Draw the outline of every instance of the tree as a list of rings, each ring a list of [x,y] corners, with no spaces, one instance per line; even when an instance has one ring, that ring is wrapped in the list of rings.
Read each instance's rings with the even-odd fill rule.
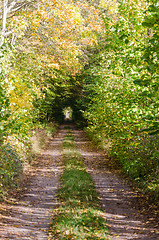
[[[12,39],[11,44],[14,44],[15,40],[14,29],[7,29],[7,18],[13,17],[19,11],[23,8],[29,5],[34,2],[36,1],[32,0],[25,0],[27,1],[21,0],[11,0],[13,1],[7,0],[3,0],[2,2],[1,0],[0,11],[0,18],[2,21],[1,36],[0,47],[4,44],[5,40],[6,37],[11,34],[12,35]]]

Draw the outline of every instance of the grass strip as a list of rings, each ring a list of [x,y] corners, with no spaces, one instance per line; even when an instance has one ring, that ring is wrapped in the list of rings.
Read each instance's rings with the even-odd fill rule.
[[[71,239],[76,239],[83,240],[92,239],[108,240],[108,229],[104,218],[104,214],[100,208],[99,201],[95,186],[90,176],[87,172],[81,155],[77,150],[72,133],[70,131],[65,137],[63,143],[63,153],[65,165],[65,169],[63,174],[61,178],[61,185],[58,194],[59,201],[61,202],[61,206],[58,209],[54,210],[54,216],[53,223],[51,229],[51,235],[50,239],[58,239],[62,240]]]

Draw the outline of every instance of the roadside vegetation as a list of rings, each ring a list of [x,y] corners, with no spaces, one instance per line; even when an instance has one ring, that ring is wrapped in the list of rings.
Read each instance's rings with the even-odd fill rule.
[[[55,121],[61,123],[64,118],[64,109],[72,108],[72,119],[79,126],[85,128],[90,138],[106,150],[112,162],[122,170],[139,188],[141,192],[146,194],[152,202],[157,202],[159,195],[158,183],[159,145],[159,97],[158,92],[159,88],[158,69],[159,43],[158,39],[159,23],[159,6],[157,0],[127,0],[123,1],[105,0],[82,0],[78,1],[72,0],[45,0],[5,0],[0,3],[1,16],[0,21],[0,193],[7,192],[9,186],[17,185],[23,170],[24,159],[30,159],[31,139],[31,134],[36,127]]]
[[[76,147],[72,133],[69,131],[65,137],[63,143],[63,159],[65,166],[64,172],[61,177],[61,181],[60,188],[58,194],[58,198],[62,205],[57,209],[54,210],[53,222],[50,235],[50,239],[77,239],[81,240],[88,239],[99,239],[104,240],[108,239],[108,229],[104,218],[104,214],[100,208],[99,201],[95,186],[90,176],[87,172],[82,158]]]
[[[77,109],[81,109],[82,120],[78,124],[84,125],[89,137],[106,150],[113,164],[122,169],[125,174],[129,177],[134,186],[137,186],[139,190],[155,203],[158,201],[159,197],[159,127],[159,94],[158,96],[159,86],[158,71],[159,67],[158,62],[159,47],[158,43],[159,17],[158,18],[159,7],[156,1],[140,1],[121,1],[111,6],[106,1],[102,1],[103,10],[107,8],[107,12],[103,14],[105,26],[105,36],[99,42],[99,46],[92,48],[88,48],[88,53],[89,62],[81,73],[76,76],[77,80],[83,82],[83,87],[81,96],[77,101]]]

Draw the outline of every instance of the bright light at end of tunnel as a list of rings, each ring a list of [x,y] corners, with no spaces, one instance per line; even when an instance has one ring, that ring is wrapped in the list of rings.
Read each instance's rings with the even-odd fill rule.
[[[62,111],[64,112],[65,120],[72,120],[72,111],[71,107],[67,107]]]

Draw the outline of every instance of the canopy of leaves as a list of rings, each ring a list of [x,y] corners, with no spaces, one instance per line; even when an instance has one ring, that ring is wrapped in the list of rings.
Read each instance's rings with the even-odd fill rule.
[[[20,0],[5,0],[0,2],[1,39],[0,60],[1,75],[0,80],[0,132],[1,144],[11,138],[26,139],[29,131],[36,122],[43,121],[62,120],[62,110],[69,105],[73,110],[73,118],[81,124],[87,126],[87,130],[96,141],[104,141],[107,146],[107,140],[111,142],[110,154],[121,162],[125,171],[136,179],[147,176],[151,177],[151,173],[156,171],[158,152],[157,145],[152,143],[159,141],[157,137],[159,129],[158,109],[159,105],[158,90],[159,85],[158,74],[158,29],[159,7],[156,0],[128,0],[122,1],[102,0],[98,1],[52,0]],[[137,160],[134,161],[133,154]],[[144,149],[148,149],[146,154]],[[131,158],[131,163],[127,164]]]

